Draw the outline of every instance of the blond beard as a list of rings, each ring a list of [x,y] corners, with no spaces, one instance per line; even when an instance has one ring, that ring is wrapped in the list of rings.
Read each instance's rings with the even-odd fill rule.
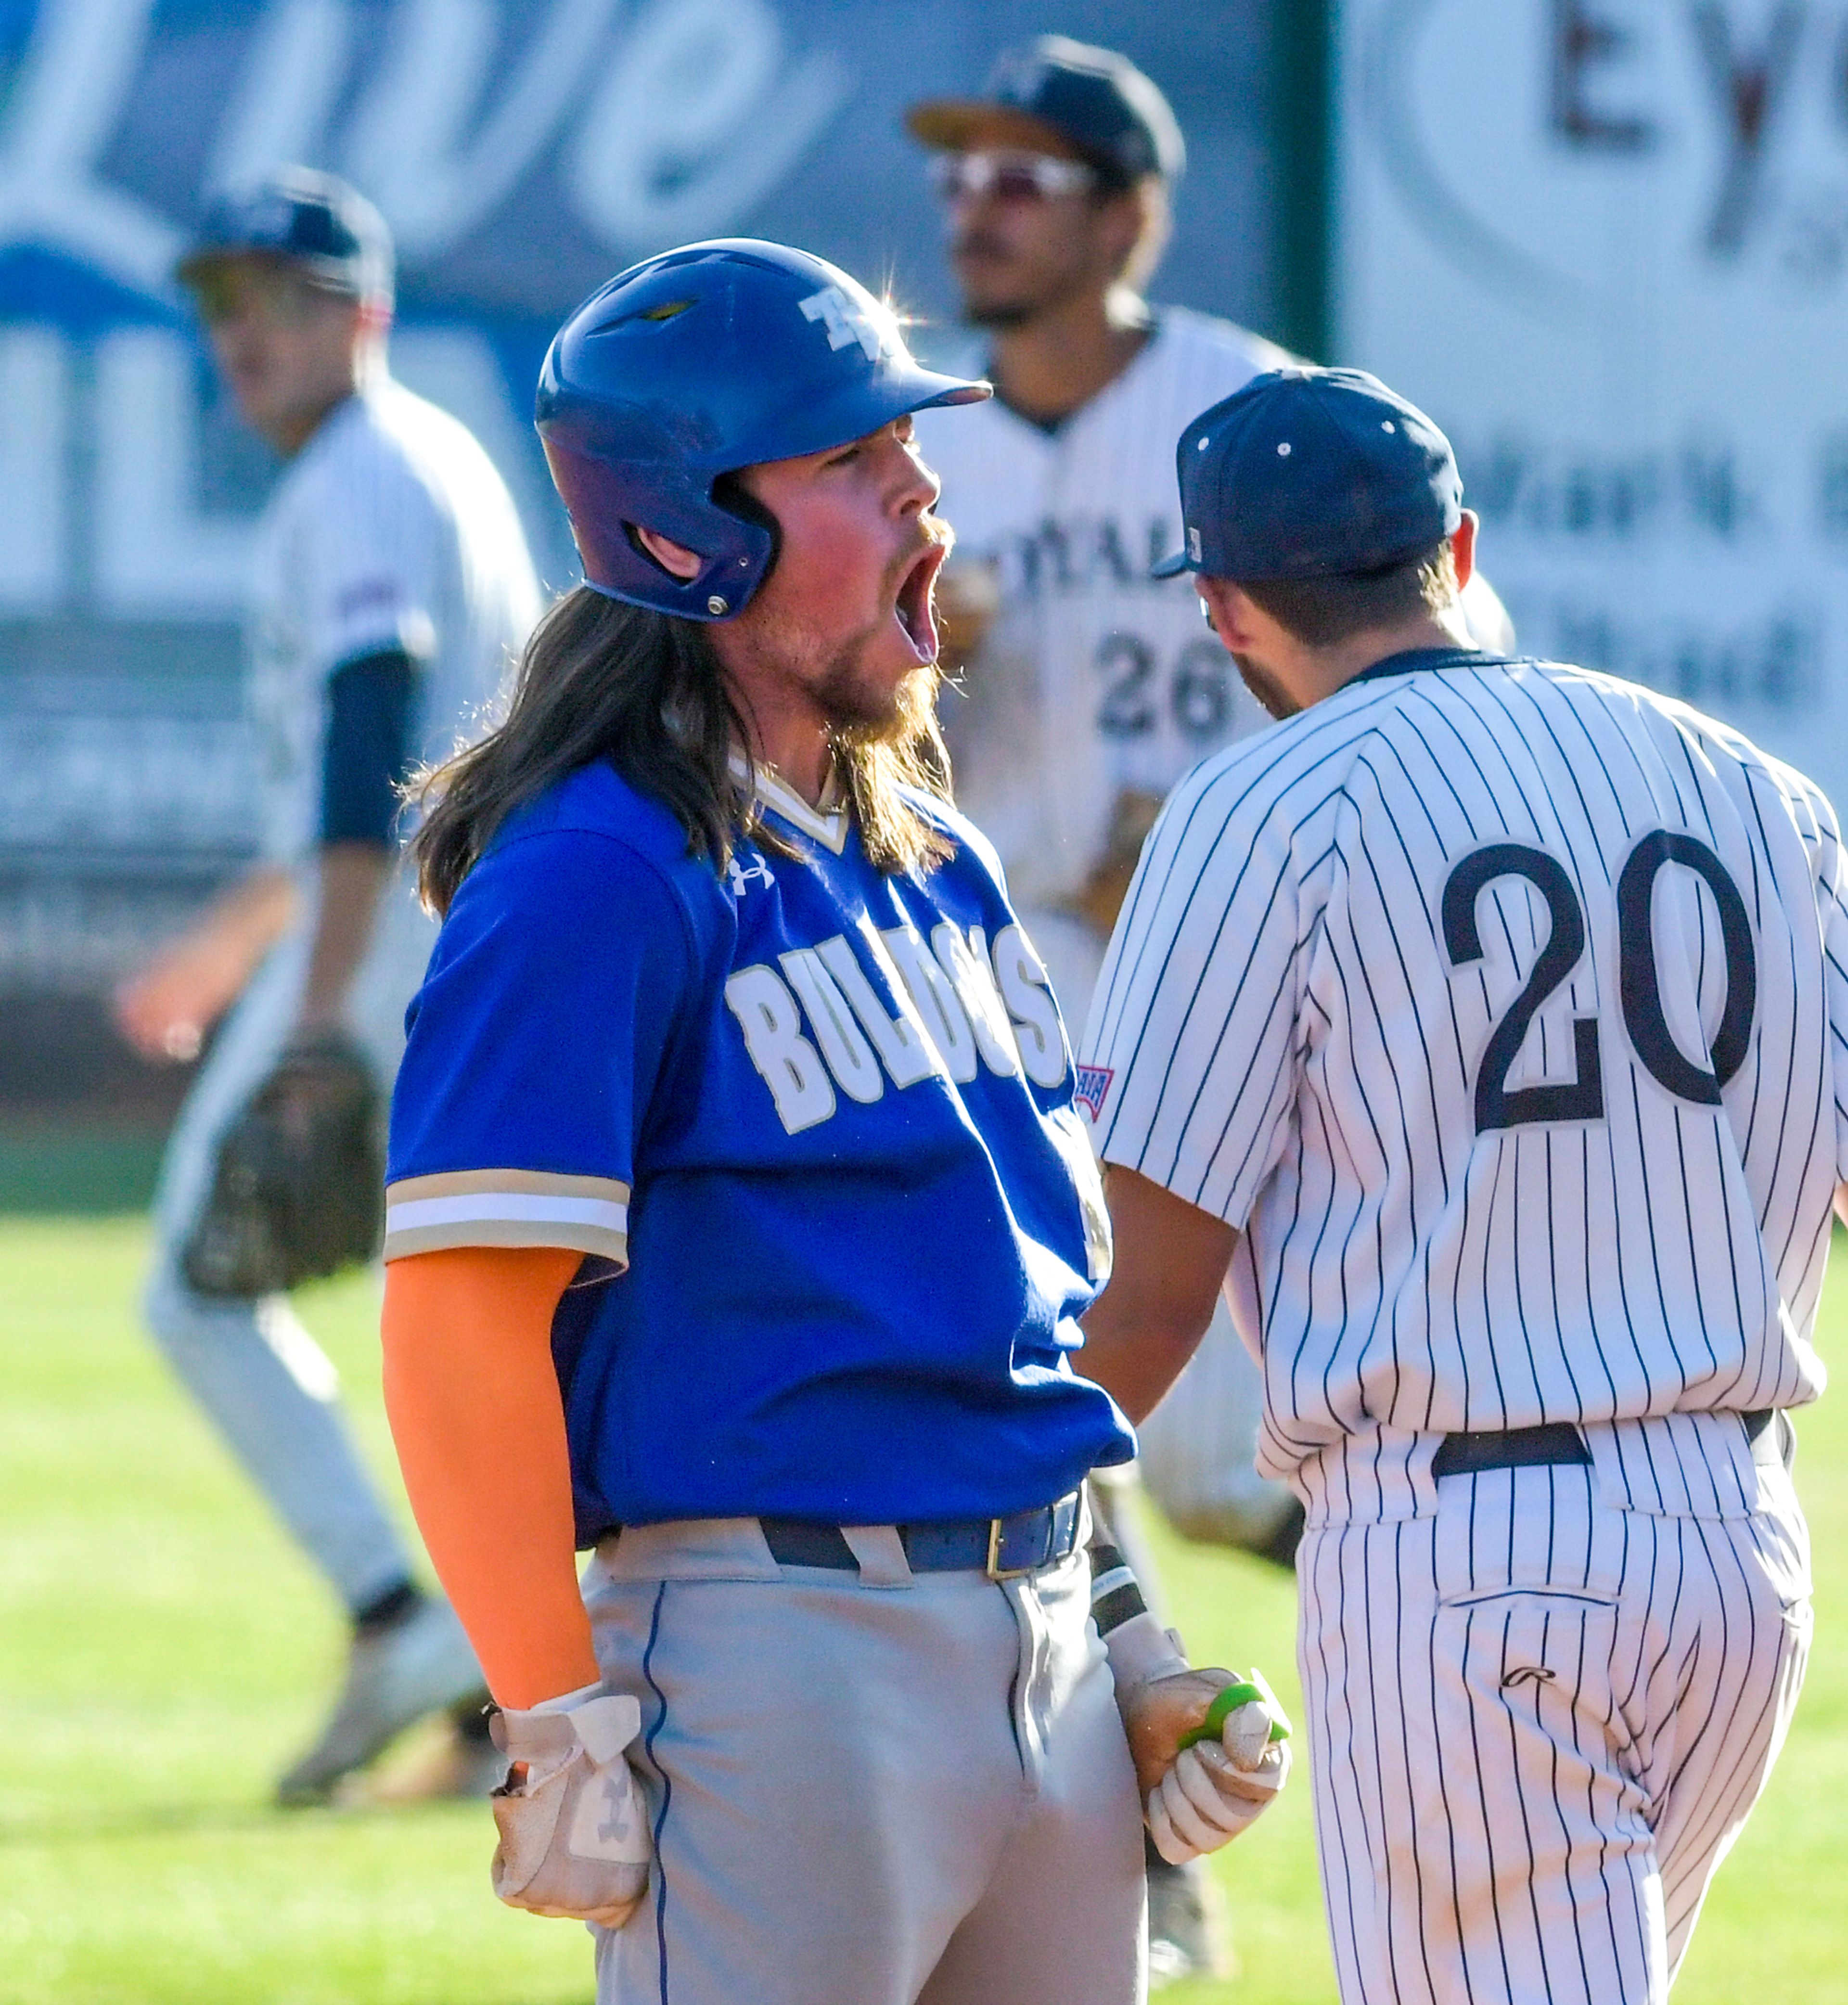
[[[936,663],[926,663],[906,676],[894,690],[890,714],[882,717],[852,716],[829,725],[829,742],[844,750],[912,743],[930,729],[941,681],[941,674]]]

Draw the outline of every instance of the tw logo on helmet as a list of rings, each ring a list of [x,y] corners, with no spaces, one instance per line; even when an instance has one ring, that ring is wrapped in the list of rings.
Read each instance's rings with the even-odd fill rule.
[[[829,286],[801,300],[798,304],[805,320],[824,325],[831,350],[838,350],[857,340],[870,361],[877,362],[882,355],[901,345],[895,318],[875,303],[863,304],[852,299],[839,287]]]

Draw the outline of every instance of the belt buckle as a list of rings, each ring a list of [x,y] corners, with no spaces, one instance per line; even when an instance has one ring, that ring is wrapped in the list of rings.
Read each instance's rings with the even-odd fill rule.
[[[1044,1540],[1039,1556],[1024,1565],[1004,1566],[1000,1564],[1007,1519],[997,1517],[989,1521],[987,1555],[985,1571],[989,1581],[998,1582],[1022,1578],[1035,1571],[1044,1561]]]

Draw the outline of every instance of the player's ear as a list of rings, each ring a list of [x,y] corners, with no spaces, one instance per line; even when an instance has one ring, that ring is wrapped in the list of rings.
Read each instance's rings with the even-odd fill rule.
[[[1249,652],[1253,636],[1252,627],[1252,602],[1231,581],[1196,574],[1194,581],[1209,625],[1230,652]]]
[[[1119,269],[1120,280],[1133,290],[1140,292],[1151,278],[1168,246],[1172,230],[1172,209],[1165,184],[1156,174],[1145,177],[1133,191],[1137,220],[1136,232]]]
[[[1449,540],[1459,593],[1467,586],[1475,569],[1475,542],[1480,518],[1474,510],[1463,510],[1459,525]]]
[[[697,574],[704,560],[693,550],[655,532],[638,525],[632,525],[632,535],[642,550],[672,575],[685,581]]]
[[[1108,193],[1094,204],[1093,212],[1109,268],[1118,281],[1136,287],[1152,269],[1154,259],[1140,260],[1137,256],[1150,222],[1140,191],[1133,187]]]

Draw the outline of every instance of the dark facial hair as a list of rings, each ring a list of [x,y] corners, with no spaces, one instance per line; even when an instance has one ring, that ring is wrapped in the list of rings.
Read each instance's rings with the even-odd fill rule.
[[[1002,331],[1026,325],[1059,302],[1071,289],[1069,279],[1028,299],[1006,299],[977,303],[964,297],[962,316],[966,325],[993,331]],[[975,228],[960,234],[951,247],[952,262],[966,251],[984,251],[1005,256],[1006,245]]]
[[[1245,657],[1235,653],[1233,658],[1241,677],[1249,691],[1270,717],[1279,722],[1301,713],[1302,706],[1290,697],[1270,673]]]

